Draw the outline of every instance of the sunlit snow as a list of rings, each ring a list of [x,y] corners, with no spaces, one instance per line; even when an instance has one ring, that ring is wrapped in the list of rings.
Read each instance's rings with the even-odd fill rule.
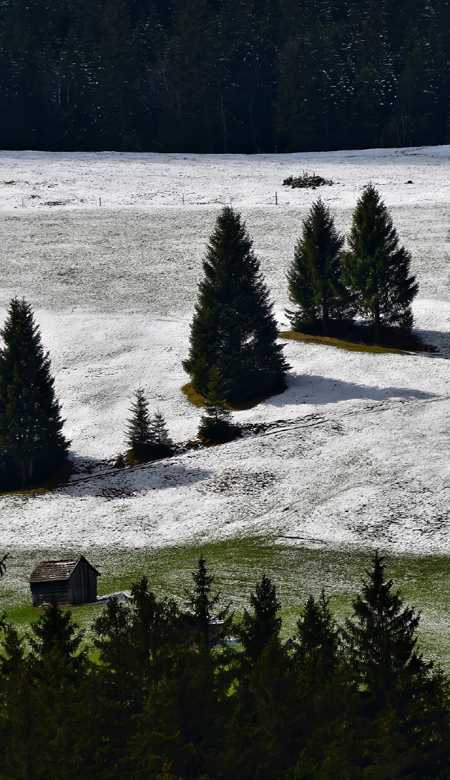
[[[450,552],[450,151],[448,147],[264,156],[217,156],[4,152],[0,154],[1,320],[12,295],[24,296],[34,307],[46,348],[50,349],[58,394],[77,463],[96,464],[98,472],[45,495],[1,497],[0,550],[13,547],[86,549],[93,545],[150,546],[260,534],[296,544],[352,545],[419,552]],[[348,352],[328,347],[289,342],[284,350],[291,367],[287,392],[235,417],[250,428],[243,439],[221,447],[189,452],[166,461],[120,472],[110,469],[115,456],[125,448],[124,435],[131,395],[138,386],[145,389],[151,408],[163,411],[171,436],[179,442],[195,437],[200,412],[188,403],[179,389],[188,379],[180,365],[188,350],[189,329],[205,245],[221,205],[230,204],[242,211],[273,298],[280,326],[288,325],[283,309],[288,305],[285,277],[304,215],[319,195],[331,206],[341,231],[349,230],[352,209],[363,186],[371,180],[391,211],[401,239],[411,252],[420,290],[414,306],[415,323],[425,342],[439,346],[437,355],[383,355]],[[333,186],[314,191],[283,188],[282,179],[306,170],[333,180]],[[257,434],[251,425],[263,425]]]

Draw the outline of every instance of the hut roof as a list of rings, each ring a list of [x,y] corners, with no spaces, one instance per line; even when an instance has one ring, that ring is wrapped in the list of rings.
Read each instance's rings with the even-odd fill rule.
[[[51,561],[43,562],[37,564],[29,579],[30,583],[36,582],[61,581],[69,579],[77,566],[82,560],[99,576],[100,574],[82,555],[77,558],[72,560]]]

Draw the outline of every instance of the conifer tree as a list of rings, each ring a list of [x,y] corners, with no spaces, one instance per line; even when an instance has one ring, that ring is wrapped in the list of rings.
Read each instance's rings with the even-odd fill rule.
[[[0,578],[2,578],[6,572],[6,561],[9,556],[9,552],[0,559]]]
[[[250,595],[251,613],[245,608],[240,630],[241,640],[247,657],[253,662],[258,659],[272,636],[279,636],[282,621],[278,614],[281,606],[276,593],[276,588],[268,576],[264,574],[260,581],[256,583],[255,592]]]
[[[153,445],[157,445],[167,450],[167,454],[172,454],[174,445],[169,435],[164,417],[158,409],[150,420],[150,437]]]
[[[346,635],[354,665],[360,680],[374,697],[384,701],[387,692],[393,689],[399,681],[414,677],[425,667],[422,657],[416,650],[417,640],[416,633],[420,617],[412,607],[404,607],[399,593],[392,590],[393,580],[386,580],[384,559],[376,552],[373,558],[371,570],[366,570],[367,579],[363,582],[361,594],[357,596],[353,603],[354,616],[346,621]]]
[[[150,448],[152,443],[151,432],[151,423],[148,408],[148,403],[142,389],[137,389],[134,394],[134,400],[130,410],[132,417],[128,420],[127,437],[127,445],[129,449],[129,453],[133,460],[144,461],[149,459]]]
[[[288,368],[282,354],[282,346],[277,344],[277,328],[269,297],[251,241],[239,214],[226,206],[219,215],[215,229],[211,235],[203,267],[205,275],[199,286],[199,297],[191,327],[190,349],[189,358],[183,363],[185,370],[191,375],[194,391],[207,398],[211,377],[211,372],[215,367],[222,377],[226,387],[225,400],[232,405],[255,397],[281,392],[286,386],[285,375]]]
[[[137,389],[134,395],[134,401],[130,410],[132,417],[128,420],[127,437],[128,452],[126,457],[133,462],[146,462],[166,457],[172,455],[174,446],[169,436],[163,414],[158,411],[151,417],[149,413],[149,405],[142,389]]]
[[[289,312],[294,328],[300,328],[302,322],[314,323],[321,319],[323,336],[328,334],[329,320],[342,318],[348,307],[348,294],[342,282],[341,255],[344,239],[336,230],[331,212],[320,198],[312,206],[308,216],[303,222],[302,235],[296,246],[292,265],[287,275],[290,301],[299,307],[296,312]]]
[[[328,599],[322,589],[321,596],[317,599],[310,595],[303,610],[300,618],[297,623],[297,636],[295,642],[295,657],[302,662],[309,653],[316,653],[320,660],[322,674],[331,674],[338,660],[339,640],[339,632],[330,610]]]
[[[205,558],[201,554],[198,564],[197,571],[191,573],[193,584],[193,589],[185,589],[186,603],[190,615],[194,616],[196,632],[200,638],[202,643],[205,647],[220,642],[229,626],[229,607],[218,610],[221,595],[220,591],[213,594],[212,590],[215,577],[207,571]],[[218,621],[217,630],[212,631],[213,621]]]
[[[349,239],[350,251],[343,256],[346,282],[357,296],[357,303],[362,314],[370,317],[373,325],[375,342],[379,342],[382,326],[398,326],[407,331],[411,329],[413,322],[411,303],[418,291],[414,276],[410,275],[411,257],[405,248],[401,246],[390,216],[376,189],[371,185],[367,185],[359,199],[353,214],[353,221]]]
[[[222,378],[217,368],[215,366],[210,373],[210,380],[208,386],[206,409],[206,413],[202,415],[198,431],[198,435],[201,441],[205,444],[218,444],[227,442],[239,437],[241,433],[239,426],[231,421],[231,414],[229,410],[225,405],[224,399],[226,392]]]
[[[374,765],[365,771],[368,778],[403,777],[445,777],[450,767],[450,726],[448,717],[447,686],[440,672],[434,672],[432,663],[426,663],[417,649],[417,629],[420,617],[412,607],[404,607],[399,593],[392,590],[393,581],[386,579],[384,560],[376,552],[360,593],[353,602],[354,616],[346,621],[346,636],[356,677],[365,692],[361,714],[365,715],[366,760],[370,756]]]
[[[67,458],[69,444],[62,432],[64,422],[61,418],[60,407],[54,393],[54,380],[51,375],[49,354],[44,352],[38,327],[35,323],[31,307],[26,301],[15,298],[11,302],[4,328],[0,331],[4,344],[0,352],[0,448],[1,458],[5,464],[3,478],[4,486],[13,486],[18,480],[23,487],[33,479],[43,479],[55,472]]]

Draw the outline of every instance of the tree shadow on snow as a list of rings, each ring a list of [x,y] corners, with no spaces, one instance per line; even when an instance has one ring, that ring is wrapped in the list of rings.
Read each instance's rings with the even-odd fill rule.
[[[278,396],[273,396],[270,400],[271,406],[280,407],[298,404],[309,404],[320,405],[333,404],[338,402],[357,399],[378,401],[395,400],[425,400],[436,398],[436,394],[410,388],[367,386],[325,377],[318,375],[312,375],[290,374],[288,378],[288,386],[285,392]]]
[[[432,346],[430,350],[418,354],[424,355],[431,354],[431,356],[436,356],[447,359],[450,358],[450,332],[446,331],[430,330],[426,330],[418,328],[414,328],[413,331],[414,335],[418,336],[423,344]],[[436,350],[433,353],[433,348]]]
[[[212,477],[210,472],[200,468],[192,467],[166,459],[163,460],[123,469],[113,469],[107,473],[100,474],[78,479],[59,488],[54,492],[75,498],[90,496],[109,499],[128,498],[134,495],[155,490],[163,490],[191,485]]]

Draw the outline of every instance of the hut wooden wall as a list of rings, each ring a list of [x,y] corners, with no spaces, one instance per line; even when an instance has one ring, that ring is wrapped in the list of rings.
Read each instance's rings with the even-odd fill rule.
[[[97,595],[97,576],[89,564],[82,558],[69,579],[69,603],[76,605],[77,604],[89,603],[96,601]]]

